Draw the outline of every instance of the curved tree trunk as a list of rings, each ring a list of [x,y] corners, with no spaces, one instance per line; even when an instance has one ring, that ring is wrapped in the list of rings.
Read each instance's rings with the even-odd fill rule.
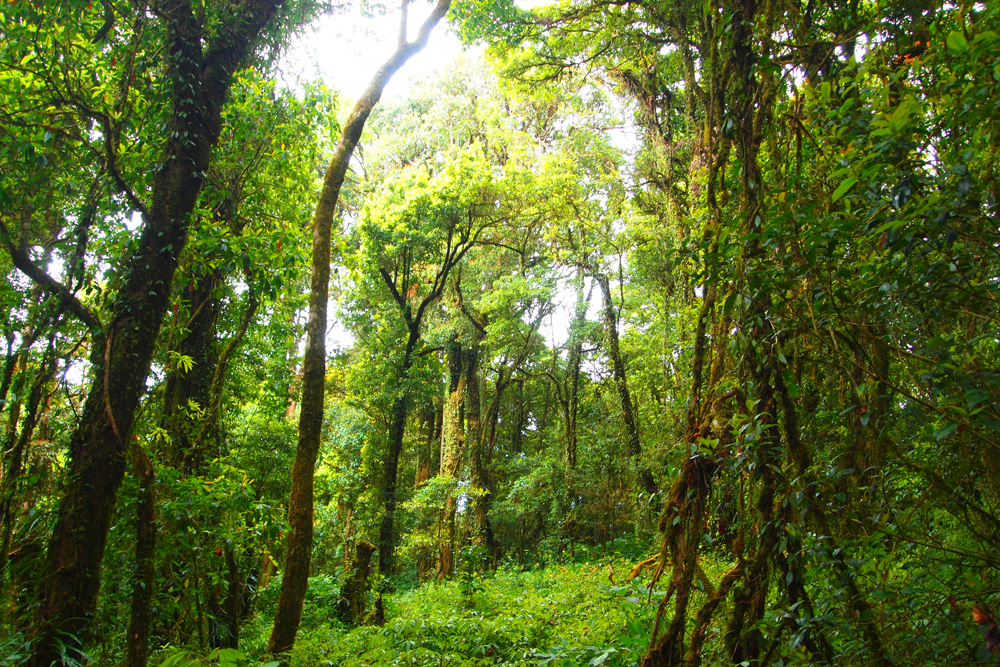
[[[433,29],[446,13],[451,0],[440,0],[420,28],[416,39],[411,42],[406,40],[406,21],[408,0],[403,0],[400,38],[396,51],[379,69],[354,107],[346,123],[336,152],[327,169],[313,221],[312,273],[310,291],[306,349],[304,358],[299,433],[288,513],[290,529],[281,589],[268,649],[271,654],[285,653],[292,648],[301,617],[310,569],[313,534],[313,490],[314,468],[319,449],[324,406],[324,391],[326,355],[325,344],[330,267],[331,232],[337,204],[349,164],[368,118],[380,99],[385,86],[398,69],[425,46]],[[396,460],[386,465],[392,468],[392,508],[387,507],[390,535],[395,503],[395,474],[398,464],[398,450],[394,457],[392,451],[401,449],[406,413],[405,399],[400,398],[394,407],[390,458]],[[383,563],[382,548],[387,541],[381,538],[379,559]],[[391,571],[392,560],[390,552],[385,563]],[[397,430],[399,445],[395,445]]]

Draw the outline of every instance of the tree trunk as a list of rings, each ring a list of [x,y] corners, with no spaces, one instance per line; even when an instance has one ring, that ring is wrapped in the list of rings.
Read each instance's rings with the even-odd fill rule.
[[[19,435],[15,427],[8,432],[9,440],[3,452],[3,464],[4,474],[0,484],[0,577],[5,573],[15,519],[15,497],[31,439],[38,421],[39,409],[46,386],[52,378],[56,368],[55,335],[53,330],[35,382],[32,386],[28,399],[27,411]]]
[[[568,386],[566,426],[566,440],[567,466],[573,471],[577,465],[577,418],[579,402],[579,385],[583,343],[583,327],[586,321],[586,315],[589,304],[590,294],[585,295],[582,269],[578,268],[577,281],[577,298],[574,318],[570,325],[569,336],[570,351],[567,360]]]
[[[5,335],[7,342],[7,351],[5,355],[3,372],[0,378],[0,405],[7,405],[7,397],[20,356],[23,346],[15,351],[13,345],[15,338],[15,332],[13,328],[10,328],[5,331]]]
[[[214,294],[221,281],[221,272],[216,271],[199,281],[198,286],[191,295],[190,304],[193,314],[187,327],[188,331],[176,351],[193,359],[193,368],[189,373],[175,368],[166,379],[163,413],[164,428],[171,434],[171,448],[169,454],[171,466],[188,474],[192,474],[201,469],[204,458],[203,452],[196,446],[198,423],[187,416],[186,409],[192,400],[202,411],[208,408],[211,374],[208,369],[215,367],[218,355],[215,349],[218,300]]]
[[[19,352],[13,365],[17,371],[16,378],[11,382],[14,386],[15,399],[9,402],[7,430],[5,435],[4,452],[10,451],[17,439],[17,426],[19,422],[21,409],[23,400],[24,388],[28,381],[27,365],[30,354],[30,349],[22,348],[21,352]],[[8,464],[4,462],[3,475],[7,475]]]
[[[472,538],[475,543],[483,547],[487,554],[492,554],[495,548],[493,531],[489,518],[490,493],[489,472],[485,463],[484,449],[486,445],[487,433],[483,426],[481,416],[481,401],[479,375],[479,359],[481,351],[478,342],[474,347],[467,351],[465,368],[466,382],[466,397],[467,441],[471,441],[470,456],[470,479],[473,492],[473,522]]]
[[[765,613],[772,572],[771,559],[779,537],[774,519],[775,494],[779,482],[774,471],[780,466],[781,444],[778,428],[776,378],[781,371],[778,362],[778,342],[771,318],[772,296],[765,277],[772,268],[766,265],[766,252],[759,241],[764,231],[763,177],[758,160],[761,136],[757,129],[770,123],[773,111],[766,74],[759,80],[755,64],[767,55],[755,52],[752,32],[757,22],[757,0],[740,0],[733,9],[740,22],[733,29],[732,63],[734,74],[731,107],[737,122],[735,145],[741,166],[740,210],[741,234],[745,239],[740,268],[741,293],[749,296],[750,304],[743,313],[738,327],[748,338],[740,369],[741,380],[747,388],[746,395],[753,397],[754,423],[761,427],[761,436],[746,446],[759,463],[761,473],[757,485],[754,512],[754,534],[758,538],[749,549],[744,584],[734,597],[732,614],[727,629],[727,650],[733,662],[759,662],[764,640],[760,625]]]
[[[421,427],[425,434],[418,456],[418,462],[415,480],[415,486],[419,486],[425,483],[432,477],[434,453],[437,448],[437,444],[440,438],[442,411],[432,404],[424,411],[421,420]]]
[[[158,332],[168,305],[173,277],[216,139],[220,133],[221,111],[234,73],[254,50],[258,36],[282,0],[247,0],[234,9],[233,19],[220,27],[203,52],[203,30],[189,2],[179,0],[174,3],[160,3],[158,10],[166,25],[167,65],[173,84],[173,116],[162,160],[153,180],[151,207],[145,212],[143,228],[135,252],[122,271],[123,282],[114,295],[112,319],[94,338],[91,359],[95,372],[81,418],[71,438],[65,485],[48,550],[39,598],[30,666],[43,667],[63,660],[63,654],[81,660],[80,650],[89,641],[90,621],[95,610],[105,547],[117,492],[125,472],[126,445],[145,384]]]
[[[444,16],[450,5],[450,0],[439,0],[412,42],[406,41],[406,2],[403,3],[401,37],[395,52],[375,74],[347,120],[336,152],[327,169],[313,222],[312,270],[298,442],[294,464],[288,514],[290,528],[284,574],[268,650],[272,654],[281,654],[291,650],[301,618],[310,569],[313,533],[313,490],[314,468],[319,449],[323,414],[326,352],[325,345],[330,266],[331,231],[340,193],[349,164],[368,117],[378,102],[385,86],[399,68],[426,45],[431,31]],[[400,397],[393,408],[393,422],[390,445],[390,460],[386,462],[387,497],[386,515],[380,533],[380,566],[384,574],[392,570],[392,516],[395,510],[395,484],[406,414],[406,398]],[[390,554],[381,553],[387,546]]]
[[[425,408],[422,420],[422,441],[418,457],[418,463],[415,481],[415,489],[424,484],[437,472],[439,444],[441,439],[441,430],[443,423],[443,406],[439,407],[433,402]],[[421,548],[416,555],[418,576],[422,579],[433,569],[436,554],[432,548]],[[423,514],[417,518],[417,531],[429,531],[436,518],[431,514]]]
[[[225,275],[219,267],[202,276],[188,298],[191,315],[177,351],[193,360],[193,370],[185,373],[175,368],[167,378],[163,410],[164,428],[171,433],[172,445],[169,458],[173,467],[188,474],[196,474],[201,471],[205,460],[217,452],[219,442],[210,443],[210,436],[217,436],[218,410],[226,380],[230,358],[242,342],[260,303],[252,288],[247,291],[247,306],[238,329],[220,353],[218,349],[218,321],[222,314],[217,292],[225,281]],[[237,193],[230,191],[226,200],[215,209],[220,222],[226,223],[232,237],[240,237],[247,222],[238,216]],[[195,418],[182,412],[192,401],[202,411]],[[252,161],[254,166],[260,163],[260,155]],[[215,444],[214,451],[205,451],[210,444]]]
[[[514,454],[521,454],[523,451],[523,432],[527,416],[525,409],[524,381],[523,378],[517,380],[516,416],[513,421],[511,437],[511,449]],[[546,385],[545,401],[538,429],[540,439],[548,422],[547,415],[549,406],[550,394],[548,385]],[[539,449],[541,449],[541,443],[539,443]]]
[[[125,667],[145,667],[148,661],[150,628],[152,618],[151,609],[152,592],[155,581],[155,557],[156,539],[154,473],[151,461],[137,441],[134,446],[134,470],[138,485],[136,555],[136,570],[133,579],[131,610],[126,644]]]
[[[704,519],[718,462],[707,456],[687,456],[680,474],[675,479],[666,497],[666,507],[659,522],[663,536],[659,567],[666,568],[672,559],[671,580],[657,617],[649,651],[642,663],[643,667],[668,667],[682,664],[688,609],[705,523]],[[691,368],[691,387],[684,441],[687,445],[712,434],[718,399],[717,374],[710,371],[706,382],[705,364],[710,362],[714,351],[716,365],[711,368],[722,367],[725,348],[709,332],[716,309],[718,278],[707,260],[703,299],[695,326]],[[718,246],[719,227],[724,219],[715,194],[728,157],[727,137],[710,131],[718,121],[713,116],[722,112],[718,105],[707,105],[701,146],[696,146],[690,174],[694,183],[702,165],[708,164],[704,200],[710,213],[702,234],[702,243],[714,251]],[[693,665],[700,664],[700,648],[710,616],[742,574],[742,562],[738,562],[699,613],[689,649],[688,661]],[[657,637],[660,614],[675,593],[673,620],[662,637]],[[706,82],[714,90],[722,84],[714,77]]]
[[[360,541],[356,544],[354,557],[350,561],[350,565],[345,564],[344,573],[344,582],[341,593],[341,598],[338,603],[337,612],[338,617],[345,625],[354,626],[362,624],[365,618],[366,605],[368,588],[368,576],[371,570],[371,562],[376,546],[364,541]]]
[[[642,452],[634,406],[627,383],[624,363],[620,353],[617,315],[615,311],[608,278],[602,274],[596,273],[594,277],[602,292],[603,302],[602,314],[608,338],[608,353],[611,360],[614,380],[621,404],[623,421],[626,433],[626,444],[628,456],[635,460],[639,467],[638,472],[641,486],[650,497],[658,491],[652,473],[642,460]]]
[[[188,333],[179,346],[179,352],[192,357],[195,367],[184,375],[177,369],[167,379],[162,419],[163,426],[171,433],[171,446],[165,456],[171,466],[187,475],[200,475],[205,473],[205,461],[219,454],[218,414],[228,374],[229,360],[244,339],[260,303],[258,298],[248,289],[247,303],[237,330],[227,342],[221,353],[217,351],[219,306],[215,292],[224,280],[221,272],[216,271],[201,280],[191,299],[192,307],[195,311],[191,318]],[[231,632],[226,609],[218,604],[218,596],[213,594],[208,605],[212,616],[212,647],[224,646]],[[179,580],[171,579],[166,594],[177,596]],[[187,415],[183,409],[191,401],[201,410],[199,414]],[[228,581],[239,580],[237,572],[229,574]],[[198,586],[205,585],[211,586],[210,582],[198,582]],[[234,557],[227,552],[227,562]],[[234,234],[241,231],[230,226]]]
[[[445,400],[441,463],[441,476],[456,479],[461,469],[466,435],[464,424],[465,418],[465,391],[467,376],[462,370],[467,359],[457,338],[453,338],[448,344],[447,351],[449,366],[449,383]],[[454,494],[449,493],[445,501],[442,520],[444,531],[440,545],[440,560],[439,577],[450,577],[454,573],[455,519],[457,504]]]
[[[219,600],[219,588],[218,584],[209,597],[209,644],[211,648],[238,648],[240,622],[243,605],[245,584],[240,574],[239,562],[232,546],[224,543],[222,547],[225,555],[226,571],[225,588],[221,604]],[[209,579],[208,586],[212,585]]]
[[[853,390],[863,383],[870,385],[864,395],[859,397],[855,391],[847,399],[849,405],[858,401],[860,407],[847,413],[850,420],[848,431],[849,439],[845,460],[845,466],[854,470],[853,477],[866,487],[872,486],[884,465],[887,455],[887,443],[882,434],[891,406],[890,390],[886,382],[889,376],[890,366],[889,350],[881,325],[857,326],[848,344],[854,364],[850,372]]]

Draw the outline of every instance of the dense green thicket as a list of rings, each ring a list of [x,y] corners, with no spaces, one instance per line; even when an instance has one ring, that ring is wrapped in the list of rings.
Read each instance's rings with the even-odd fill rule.
[[[270,0],[12,3],[0,8],[0,299],[4,340],[0,370],[0,660],[7,664],[197,665],[287,661],[294,665],[995,665],[1000,643],[1000,270],[998,210],[1000,138],[1000,15],[992,4],[761,1],[573,2],[526,10],[504,1],[454,4],[448,19],[466,40],[487,43],[487,56],[462,58],[397,101],[366,94],[341,132],[342,100],[319,83],[284,91],[272,80],[275,58],[294,32],[332,4]],[[326,300],[308,274],[327,265],[321,230],[333,215],[330,293],[337,345],[324,356],[316,321],[306,363],[307,320]],[[321,201],[325,169],[354,150],[348,178]],[[310,573],[296,648],[286,654],[302,592],[292,582]],[[316,466],[311,455],[307,421],[321,429]]]

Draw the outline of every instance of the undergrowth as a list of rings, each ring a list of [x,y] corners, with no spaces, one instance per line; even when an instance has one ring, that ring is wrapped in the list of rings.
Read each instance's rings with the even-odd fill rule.
[[[329,608],[329,622],[318,622],[322,616],[314,605],[309,616],[313,623],[301,630],[291,660],[292,667],[390,665],[481,666],[562,665],[623,666],[636,664],[645,652],[661,592],[650,593],[640,581],[622,584],[627,565],[616,565],[618,586],[611,582],[607,565],[564,565],[524,572],[505,570],[478,578],[473,587],[466,581],[433,582],[388,598],[386,626],[365,626],[348,630],[332,618],[333,608]]]

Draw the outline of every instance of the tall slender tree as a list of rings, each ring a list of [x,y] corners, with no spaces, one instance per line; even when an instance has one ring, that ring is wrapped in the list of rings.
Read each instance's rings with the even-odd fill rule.
[[[346,174],[368,118],[379,101],[386,84],[407,61],[426,46],[432,31],[449,10],[451,0],[438,0],[411,42],[408,37],[409,0],[402,0],[397,48],[376,73],[354,107],[342,131],[341,139],[327,169],[313,221],[313,241],[308,321],[306,327],[306,346],[302,374],[302,398],[300,403],[299,436],[292,476],[292,488],[288,506],[289,533],[281,591],[268,649],[273,654],[284,654],[292,648],[300,621],[309,577],[313,538],[313,482],[315,465],[320,446],[325,392],[327,312],[329,289],[332,225]],[[380,561],[391,566],[391,560],[383,561],[384,542],[380,551]]]

